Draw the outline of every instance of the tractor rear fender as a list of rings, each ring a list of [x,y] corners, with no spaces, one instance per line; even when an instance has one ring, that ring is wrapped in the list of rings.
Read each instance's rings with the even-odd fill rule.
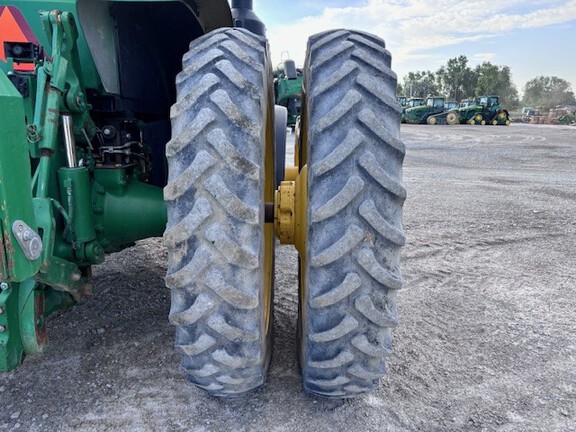
[[[142,1],[126,0],[77,0],[77,16],[86,39],[87,45],[105,91],[112,94],[118,94],[126,98],[156,103],[165,101],[166,96],[174,97],[173,81],[181,66],[182,55],[186,52],[191,41],[216,28],[232,26],[232,17],[230,8],[226,0],[146,0]],[[155,76],[154,80],[150,81],[149,76]]]

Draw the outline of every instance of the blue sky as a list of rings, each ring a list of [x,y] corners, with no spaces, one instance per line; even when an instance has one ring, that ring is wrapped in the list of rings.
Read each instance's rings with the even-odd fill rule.
[[[486,60],[498,65],[508,65],[511,69],[514,81],[521,92],[526,81],[540,75],[553,75],[568,80],[576,92],[576,0],[511,0],[484,2],[476,0],[284,0],[253,0],[255,11],[266,24],[274,63],[279,63],[286,50],[299,65],[303,64],[308,35],[334,28],[352,28],[371,32],[383,38],[393,57],[393,67],[400,80],[408,71],[423,70],[435,71],[450,58],[463,54],[467,56],[472,67]]]

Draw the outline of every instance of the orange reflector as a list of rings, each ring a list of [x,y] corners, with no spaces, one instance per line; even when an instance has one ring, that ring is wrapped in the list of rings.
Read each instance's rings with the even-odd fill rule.
[[[39,45],[39,42],[19,9],[14,6],[0,6],[0,60],[6,62],[7,60],[4,49],[4,42],[30,42]],[[15,70],[26,71],[30,71],[34,70],[34,65],[26,63],[18,63],[14,65]]]

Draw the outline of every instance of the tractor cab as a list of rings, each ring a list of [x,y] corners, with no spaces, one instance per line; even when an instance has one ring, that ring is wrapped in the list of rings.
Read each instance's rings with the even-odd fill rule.
[[[459,105],[459,108],[465,108],[476,105],[476,101],[473,99],[465,99],[461,101]]]
[[[426,106],[434,108],[439,108],[443,109],[444,107],[444,98],[442,97],[428,97],[426,101]]]
[[[499,105],[499,96],[480,96],[478,99],[479,104],[484,106],[486,107],[490,107],[494,106]]]
[[[411,108],[420,106],[424,104],[424,99],[422,98],[410,98],[407,102],[406,108]]]

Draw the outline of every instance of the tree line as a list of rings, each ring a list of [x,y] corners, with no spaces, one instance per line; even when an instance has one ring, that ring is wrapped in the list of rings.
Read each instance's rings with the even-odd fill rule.
[[[398,85],[398,94],[417,97],[425,97],[429,95],[444,95],[450,100],[460,101],[464,99],[481,95],[499,95],[501,104],[509,109],[514,109],[520,106],[530,106],[545,110],[560,105],[576,105],[576,99],[569,82],[556,76],[539,76],[527,82],[523,89],[523,96],[520,101],[517,88],[512,81],[510,68],[506,66],[498,66],[486,61],[472,69],[468,64],[468,59],[464,54],[449,60],[435,72],[427,71],[419,71],[409,72]]]

